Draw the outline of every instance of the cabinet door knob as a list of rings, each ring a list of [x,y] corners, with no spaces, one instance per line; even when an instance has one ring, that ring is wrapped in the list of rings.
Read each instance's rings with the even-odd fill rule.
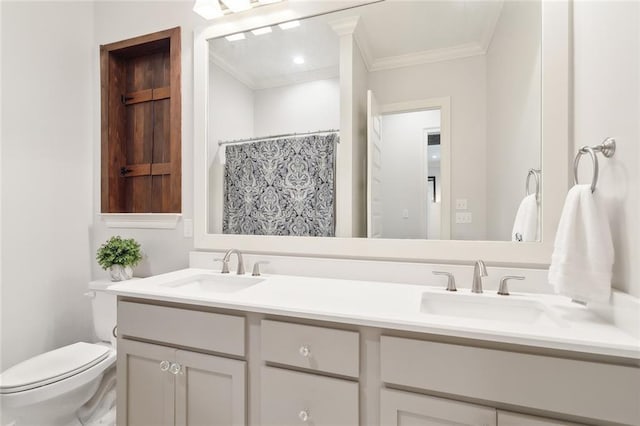
[[[169,370],[170,366],[170,364],[168,361],[164,360],[160,362],[160,369],[161,371],[165,371]]]
[[[170,373],[177,375],[181,370],[181,365],[177,363],[171,363],[171,365],[169,369]]]
[[[307,410],[303,410],[299,412],[298,416],[302,422],[307,422],[310,418],[309,412]]]
[[[301,356],[305,357],[309,357],[311,356],[311,352],[310,348],[306,345],[304,345],[299,348],[299,352]]]

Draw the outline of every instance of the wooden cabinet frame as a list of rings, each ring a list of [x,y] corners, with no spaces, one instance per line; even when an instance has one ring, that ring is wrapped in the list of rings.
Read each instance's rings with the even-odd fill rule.
[[[100,51],[101,83],[101,212],[106,213],[181,213],[181,42],[180,27],[170,29],[101,46]],[[162,83],[151,87],[131,89],[131,75],[126,73],[132,62],[152,60],[154,56],[163,55],[162,70]],[[138,147],[132,147],[129,135],[138,137],[142,132],[146,138],[151,133],[151,149],[141,155]],[[136,111],[134,119],[128,107],[147,104],[151,107]],[[126,152],[134,152],[139,159],[133,163]],[[162,147],[157,149],[153,145],[157,139],[161,139]],[[163,105],[160,111],[156,117],[156,105]],[[140,120],[131,124],[132,120]]]

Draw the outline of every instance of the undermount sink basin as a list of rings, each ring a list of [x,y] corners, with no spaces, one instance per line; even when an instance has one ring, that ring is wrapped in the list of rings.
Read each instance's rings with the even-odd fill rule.
[[[251,287],[265,280],[262,278],[231,275],[223,275],[201,274],[168,283],[161,284],[162,287],[174,288],[189,292],[202,292],[231,293],[236,292]]]
[[[480,320],[497,321],[505,323],[515,323],[533,325],[562,327],[566,325],[556,314],[551,311],[542,303],[536,300],[523,299],[516,296],[498,296],[486,294],[435,293],[431,292],[424,292],[422,298],[420,311],[425,314]]]

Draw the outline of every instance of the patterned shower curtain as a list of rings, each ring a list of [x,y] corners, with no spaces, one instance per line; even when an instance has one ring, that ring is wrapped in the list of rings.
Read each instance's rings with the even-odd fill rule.
[[[339,136],[336,134],[293,137],[231,145],[226,147],[225,157],[223,223],[223,234],[318,236],[329,237],[335,235],[335,151]]]

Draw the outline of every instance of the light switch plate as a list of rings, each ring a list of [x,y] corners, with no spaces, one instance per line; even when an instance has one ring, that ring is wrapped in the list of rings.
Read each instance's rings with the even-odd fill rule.
[[[193,236],[193,220],[191,219],[184,219],[183,222],[184,237],[187,238],[192,238]]]
[[[407,218],[409,217],[409,213],[408,209],[404,209],[402,215],[402,217],[406,219]]]
[[[467,199],[465,199],[459,198],[461,199],[456,199],[456,210],[465,210],[468,208],[467,203]]]

